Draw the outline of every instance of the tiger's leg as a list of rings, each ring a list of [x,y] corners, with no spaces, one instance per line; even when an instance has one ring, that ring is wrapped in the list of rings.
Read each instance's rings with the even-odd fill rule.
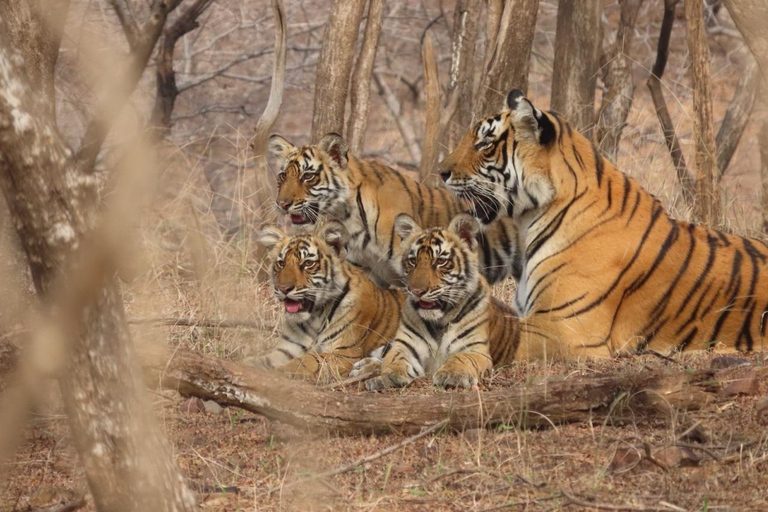
[[[404,340],[399,333],[393,342],[389,350],[386,354],[381,364],[381,375],[373,378],[366,381],[366,386],[368,390],[375,390],[396,387],[403,387],[409,384],[416,378],[424,375],[424,368],[421,361],[413,355],[422,352],[413,346],[410,339]]]
[[[382,365],[383,358],[388,345],[383,345],[370,353],[369,356],[357,361],[350,372],[350,377],[356,377],[362,375],[373,373],[380,373]]]
[[[441,387],[470,388],[476,385],[483,377],[487,373],[491,371],[493,366],[492,361],[486,347],[485,354],[481,351],[466,351],[457,353],[449,357],[441,367],[434,373],[433,380],[435,385]]]
[[[310,352],[300,358],[293,360],[278,369],[281,372],[288,374],[293,377],[310,380],[320,384],[324,384],[347,377],[352,369],[353,365],[359,358],[331,353],[319,354],[314,352]]]
[[[241,363],[259,368],[270,369],[277,369],[287,364],[294,359],[300,358],[305,355],[314,344],[314,340],[299,330],[290,328],[290,326],[286,326],[279,343],[272,351],[267,354],[261,356],[245,358]]]
[[[554,321],[544,315],[533,315],[520,319],[520,341],[514,359],[526,361],[539,360],[560,360],[564,359],[575,360],[587,358],[606,358],[611,357],[611,351],[607,341],[601,343],[600,340],[591,339],[590,334],[591,330],[584,325],[582,319],[576,318],[569,322]]]

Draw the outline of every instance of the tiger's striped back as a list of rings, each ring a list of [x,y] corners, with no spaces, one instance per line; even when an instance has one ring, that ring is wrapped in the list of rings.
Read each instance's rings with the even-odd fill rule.
[[[497,213],[516,219],[525,238],[524,268],[514,303],[521,317],[521,352],[529,357],[560,353],[571,357],[612,355],[647,350],[663,352],[691,349],[757,350],[766,347],[768,318],[768,246],[762,241],[735,236],[671,218],[656,198],[600,155],[595,146],[554,112],[540,112],[518,91],[511,92],[505,109],[468,135],[459,151],[442,164],[451,188],[490,191],[496,196],[503,190],[506,205]],[[484,153],[470,148],[489,143]]]

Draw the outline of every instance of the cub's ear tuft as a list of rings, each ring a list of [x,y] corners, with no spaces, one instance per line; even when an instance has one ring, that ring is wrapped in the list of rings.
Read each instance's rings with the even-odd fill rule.
[[[267,224],[262,227],[257,236],[257,242],[264,247],[270,250],[283,240],[287,235],[278,227],[271,224]]]
[[[345,226],[340,222],[335,220],[331,220],[322,225],[318,230],[318,236],[334,251],[336,255],[342,258],[346,258],[347,245],[349,241],[349,233]]]
[[[421,228],[414,219],[407,214],[401,213],[395,218],[394,225],[394,231],[401,239],[401,245],[405,244],[406,239],[415,234],[421,232]]]
[[[348,160],[348,153],[349,147],[347,141],[340,135],[336,133],[327,133],[319,142],[318,147],[328,155],[339,167],[346,168]]]
[[[291,153],[296,150],[296,147],[286,139],[278,134],[272,134],[269,139],[268,146],[268,150],[271,155],[282,163],[287,160]]]
[[[535,107],[531,101],[527,99],[523,93],[518,89],[514,89],[508,93],[504,110],[509,111],[512,115],[512,119],[515,132],[515,138],[519,140],[526,140],[539,143],[540,145],[547,146],[556,139],[556,131],[554,125],[547,115]]]
[[[457,234],[462,241],[465,242],[468,247],[471,251],[475,251],[478,245],[477,237],[480,230],[479,222],[473,216],[466,214],[459,214],[452,219],[449,225],[449,230]]]

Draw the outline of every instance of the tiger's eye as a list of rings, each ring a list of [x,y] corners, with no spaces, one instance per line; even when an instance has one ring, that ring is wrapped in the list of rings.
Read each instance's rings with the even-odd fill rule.
[[[308,261],[303,264],[304,269],[310,271],[315,270],[318,266],[318,261]]]
[[[284,172],[280,172],[277,176],[277,180],[278,184],[284,183],[286,176]]]
[[[276,260],[274,265],[277,270],[282,270],[280,269],[284,268],[284,261],[282,260]]]
[[[301,181],[309,183],[314,182],[317,178],[317,174],[315,173],[310,173],[302,176]]]

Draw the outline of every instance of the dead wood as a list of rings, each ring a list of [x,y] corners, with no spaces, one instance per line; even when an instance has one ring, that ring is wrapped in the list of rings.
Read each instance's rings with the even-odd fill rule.
[[[144,317],[142,318],[128,318],[128,324],[155,324],[169,326],[200,327],[221,328],[241,328],[257,330],[273,330],[276,326],[248,320],[223,320],[205,319],[190,317]]]
[[[414,432],[446,419],[448,428],[454,430],[491,427],[501,424],[515,424],[526,428],[573,422],[596,421],[638,422],[666,418],[681,410],[695,410],[710,402],[719,390],[718,379],[730,372],[710,370],[691,372],[650,371],[582,377],[554,377],[536,384],[526,384],[481,393],[459,392],[403,397],[391,394],[362,393],[357,394],[318,388],[311,385],[290,380],[283,376],[184,350],[178,350],[166,364],[168,354],[159,354],[156,347],[154,354],[142,350],[146,368],[152,368],[164,387],[177,390],[182,394],[213,400],[222,405],[240,407],[271,419],[312,431],[348,434],[400,431]],[[760,367],[759,377],[764,380],[767,373]]]
[[[552,109],[561,112],[575,128],[591,139],[595,120],[595,95],[596,81],[600,63],[600,50],[602,39],[602,22],[601,18],[602,2],[598,0],[560,0],[558,4],[554,62],[553,66],[551,104]]]
[[[324,34],[322,48],[317,65],[311,138],[315,143],[325,134],[331,132],[342,133],[344,126],[344,114],[347,95],[360,24],[366,0],[334,0]]]
[[[439,76],[439,71],[431,36],[426,32],[423,42],[422,56],[424,72],[426,102],[425,125],[425,134],[422,145],[422,154],[419,172],[420,182],[425,183],[431,182],[430,176],[435,177],[434,173],[438,157],[438,146],[440,138],[440,122],[441,110]]]
[[[694,201],[696,184],[688,171],[680,144],[676,134],[673,122],[668,110],[662,90],[661,79],[664,73],[668,57],[670,38],[675,16],[675,10],[678,0],[665,0],[665,9],[660,31],[656,59],[647,83],[668,149],[681,187],[684,200],[687,205],[692,206]]]
[[[761,160],[761,172],[762,194],[761,198],[762,220],[762,227],[763,233],[768,235],[768,120],[763,121],[758,137]],[[768,90],[764,85],[763,90]]]
[[[402,113],[402,105],[379,72],[374,71],[373,76],[378,92],[389,109],[400,134],[413,162],[420,162],[422,157],[420,148],[417,141],[415,131],[413,126]]]
[[[605,91],[598,114],[595,139],[600,150],[615,162],[617,158],[620,140],[633,101],[634,85],[632,78],[632,64],[629,58],[630,51],[635,32],[634,27],[643,0],[628,0],[621,3],[619,25],[613,39],[606,48],[602,59],[603,79]]]
[[[475,117],[480,118],[497,113],[501,107],[508,91],[514,87],[526,92],[528,83],[528,72],[539,4],[539,0],[517,0],[504,2],[504,7],[498,27],[498,33],[494,46],[486,48],[486,64],[477,94],[474,110]],[[489,19],[489,26],[493,24]]]
[[[720,178],[725,173],[732,158],[737,148],[742,135],[748,123],[757,95],[760,74],[755,60],[751,58],[741,74],[732,99],[725,113],[716,137],[715,144],[717,151],[717,167]]]
[[[448,128],[444,131],[442,136],[446,149],[452,149],[469,129],[472,122],[475,80],[476,76],[475,50],[482,7],[482,0],[459,0],[456,5],[454,15],[451,54],[451,64],[448,88],[448,95],[452,101],[455,96],[456,106],[455,113],[446,119],[444,123]],[[499,19],[495,19],[495,23],[491,23],[497,35]],[[489,33],[488,45],[495,46],[495,34],[491,42]],[[491,2],[488,7],[489,11],[489,16],[493,15]],[[501,16],[501,8],[497,16]]]
[[[721,204],[719,188],[719,174],[717,170],[713,112],[710,77],[709,52],[703,12],[700,0],[684,0],[687,44],[691,59],[691,69],[693,85],[693,99],[694,121],[693,135],[695,144],[696,176],[696,187],[697,195],[694,205],[695,218],[700,222],[717,228],[721,223]]]
[[[743,37],[752,54],[756,60],[762,75],[763,81],[768,82],[768,36],[765,29],[768,18],[768,3],[763,0],[722,0],[736,26]]]
[[[350,95],[350,112],[347,127],[347,137],[351,153],[357,155],[362,154],[370,104],[370,90],[373,67],[375,60],[379,37],[382,25],[385,0],[369,0],[368,12],[362,45],[353,74]]]

